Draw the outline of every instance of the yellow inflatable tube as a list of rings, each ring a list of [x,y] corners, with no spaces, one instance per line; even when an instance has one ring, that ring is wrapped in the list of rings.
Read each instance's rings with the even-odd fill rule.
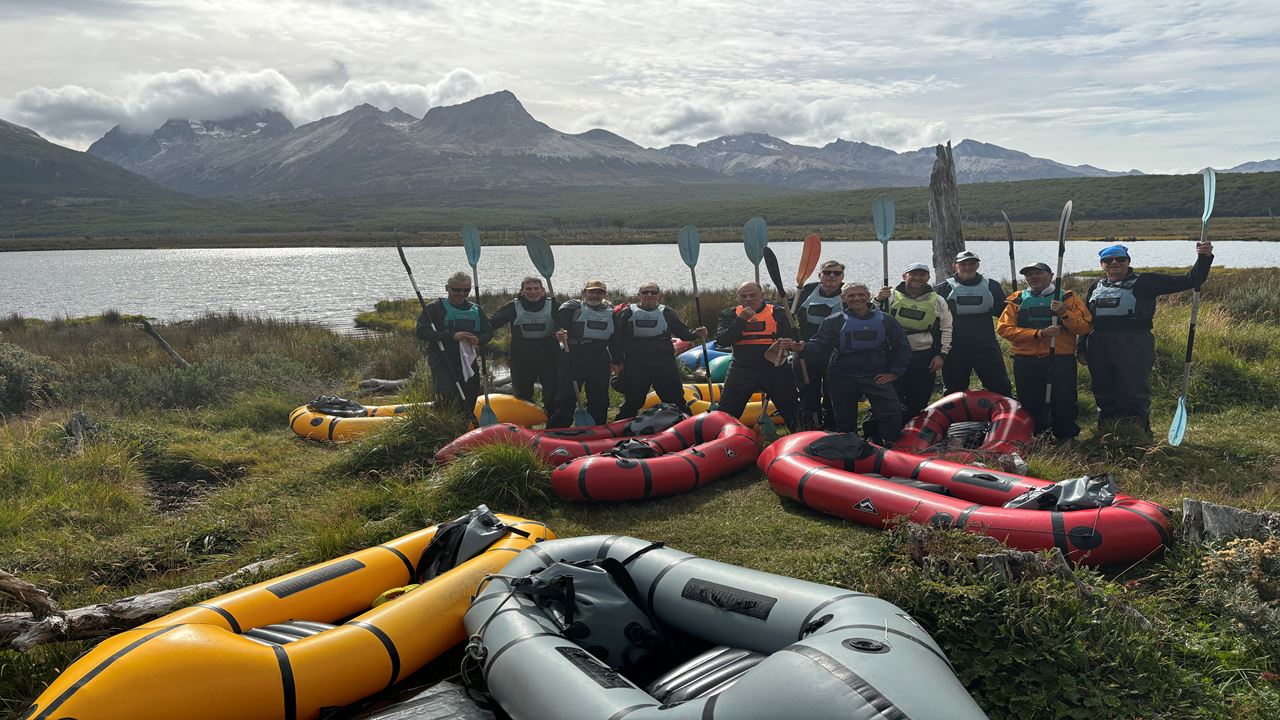
[[[685,400],[694,414],[708,412],[712,402],[718,402],[723,388],[723,383],[709,384],[683,384]],[[752,395],[739,419],[745,425],[749,427],[754,426],[760,413],[762,396],[759,392]],[[776,425],[780,425],[784,422],[778,413],[773,403],[769,402],[767,408],[768,414]],[[662,402],[656,393],[650,391],[642,408],[649,408]]]
[[[360,439],[383,428],[396,417],[409,411],[415,404],[365,406],[366,415],[354,417],[341,417],[314,410],[308,405],[300,406],[289,415],[289,426],[299,437],[325,442],[346,442]],[[490,403],[500,422],[509,423],[527,427],[546,423],[548,419],[543,409],[513,395],[499,394],[489,394]],[[477,423],[484,403],[483,394],[476,401],[473,411]]]
[[[473,593],[486,574],[499,572],[520,550],[555,535],[540,523],[500,514],[501,521],[530,535],[508,533],[486,551],[414,589],[370,610],[371,603],[384,591],[415,582],[414,564],[436,534],[437,526],[200,603],[105,640],[75,662],[53,682],[21,718],[29,720],[128,718],[132,720],[253,718],[293,720],[317,718],[323,708],[345,706],[391,686],[466,638],[462,619]],[[273,633],[267,626],[292,630],[311,628],[314,634],[274,644],[241,633]]]

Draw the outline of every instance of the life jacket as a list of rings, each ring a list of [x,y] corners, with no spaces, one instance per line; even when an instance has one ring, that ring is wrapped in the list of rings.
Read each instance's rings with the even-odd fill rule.
[[[455,332],[461,331],[472,332],[478,331],[479,327],[480,314],[478,305],[468,302],[466,308],[460,309],[447,300],[442,300],[441,303],[444,309],[444,324],[446,329]]]
[[[1104,279],[1095,287],[1089,299],[1089,304],[1095,317],[1132,317],[1136,314],[1137,300],[1132,289],[1139,275],[1135,273],[1116,283]]]
[[[996,302],[990,291],[990,283],[979,274],[978,281],[975,285],[966,285],[953,276],[946,281],[951,288],[950,299],[954,301],[955,307],[955,314],[959,316],[974,315],[986,315],[990,313]]]
[[[930,331],[936,319],[936,292],[930,291],[918,298],[912,298],[895,288],[892,292],[892,300],[888,311],[890,315],[894,316],[907,334],[916,334]]]
[[[844,320],[839,339],[839,353],[852,353],[879,350],[886,344],[888,334],[886,329],[887,319],[884,313],[878,310],[872,310],[870,315],[866,317],[859,317],[848,311],[844,312]]]
[[[556,330],[554,321],[552,300],[544,297],[541,310],[526,310],[520,297],[515,300],[515,309],[516,317],[513,324],[514,328],[519,330],[520,337],[524,339],[541,339],[553,336]]]
[[[1026,328],[1043,329],[1049,327],[1052,323],[1054,316],[1051,305],[1055,298],[1055,292],[1048,292],[1043,295],[1037,295],[1028,288],[1023,290],[1018,297],[1019,309],[1017,315],[1017,326]]]
[[[771,303],[765,302],[763,307],[751,320],[745,321],[741,337],[734,345],[771,345],[778,337],[778,324],[774,314],[774,307]],[[747,307],[738,305],[737,312],[741,313]]]
[[[581,328],[581,339],[593,341],[607,341],[612,335],[614,331],[613,307],[606,303],[597,308],[593,308],[579,301],[570,301],[576,304],[573,320],[574,325]]]
[[[812,291],[801,306],[805,310],[806,324],[819,326],[827,317],[842,310],[842,300],[839,291],[834,297],[823,297],[818,286]]]
[[[632,336],[638,338],[658,337],[666,333],[668,329],[668,324],[665,317],[665,305],[660,305],[653,310],[646,310],[634,303],[629,306],[632,313],[630,320],[632,327]]]

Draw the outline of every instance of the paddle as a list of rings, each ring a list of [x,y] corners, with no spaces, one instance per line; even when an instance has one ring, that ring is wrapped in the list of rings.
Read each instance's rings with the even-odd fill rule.
[[[1013,293],[1018,290],[1017,271],[1015,258],[1014,239],[1010,220],[1007,214],[1002,209],[1001,213],[1003,217],[1006,229],[1008,240],[1010,266],[1011,270],[1011,284]]]
[[[781,273],[776,255],[771,248],[764,248],[764,259],[768,273],[782,301],[784,309],[786,307],[786,297]],[[767,440],[772,441],[777,437],[771,418],[766,417],[768,397],[766,393],[762,393],[762,408],[759,418],[763,420],[762,433]],[[808,372],[802,357],[800,363],[803,383],[807,385],[809,381]],[[794,332],[798,332],[794,316],[788,311],[788,315]],[[785,360],[776,364],[780,366]]]
[[[1197,285],[1194,290],[1184,367],[1184,375],[1181,394],[1179,398],[1175,415],[1168,432],[1168,442],[1174,446],[1180,445],[1184,435],[1188,418],[1186,404],[1188,392],[1194,340],[1201,297],[1201,288]],[[1216,176],[1212,168],[1207,168],[1203,171],[1204,179],[1204,208],[1200,242],[1206,242],[1209,223],[1213,208],[1216,192]]]
[[[744,227],[744,246],[747,257],[754,266],[756,284],[760,285],[760,275],[759,266],[763,258],[765,248],[767,244],[767,224],[762,218],[756,217],[749,220]]]
[[[698,260],[700,248],[700,240],[698,228],[692,224],[688,224],[681,229],[678,234],[677,243],[682,260],[690,270],[698,326],[704,326],[696,277],[696,267]],[[706,372],[709,391],[712,401],[710,409],[715,410],[718,404],[715,400],[716,394],[710,391],[710,377],[709,358],[706,346],[708,342],[704,339],[701,344],[704,372]]]
[[[551,302],[555,303],[555,295],[552,283],[552,277],[555,267],[554,255],[548,242],[539,235],[530,235],[525,237],[525,245],[529,256],[537,271],[546,279],[548,292]],[[575,398],[575,408],[573,425],[579,427],[591,426],[595,425],[594,419],[582,404],[582,400],[579,385],[569,374],[573,385]],[[567,355],[568,351],[567,345],[562,343],[561,348]]]
[[[879,194],[873,201],[873,219],[878,240],[882,243],[883,267],[883,287],[889,287],[888,243],[893,233],[896,223],[896,211],[894,202],[888,194]]]
[[[408,275],[423,312],[423,315],[427,320],[432,332],[438,332],[427,311],[427,305],[417,285],[403,249],[397,235],[395,239],[398,254]],[[448,364],[447,359],[443,363],[445,371],[450,377],[458,391],[465,410],[467,398],[464,390]],[[436,345],[441,354],[443,359],[445,355],[445,349],[442,341],[437,340]]]
[[[1064,206],[1060,219],[1057,272],[1054,278],[1055,289],[1054,296],[1054,301],[1060,301],[1062,297],[1062,269],[1065,252],[1065,243],[1072,210],[1073,202],[1069,199]],[[1046,425],[1052,421],[1052,401],[1053,379],[1056,360],[1056,334],[1050,338],[1049,367],[1048,379],[1046,385],[1044,409]],[[1051,322],[1052,327],[1058,325],[1058,315],[1054,313]]]
[[[801,291],[806,280],[812,275],[818,264],[821,250],[821,238],[816,234],[809,234],[804,238],[801,257],[796,276],[796,284],[797,290],[791,306],[791,313],[794,318],[797,312]]]
[[[477,268],[481,250],[481,242],[477,228],[470,223],[462,227],[462,238],[468,262],[472,269],[474,291],[477,305],[480,303],[481,293]],[[487,378],[487,364],[483,348],[476,347],[480,359],[481,367],[481,383],[484,396],[484,401],[479,420],[481,427],[497,424],[498,419],[490,403]]]

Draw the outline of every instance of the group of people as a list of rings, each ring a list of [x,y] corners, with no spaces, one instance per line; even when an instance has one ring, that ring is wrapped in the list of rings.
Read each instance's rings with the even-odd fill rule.
[[[821,428],[841,432],[858,432],[879,443],[893,443],[905,422],[931,402],[939,373],[946,393],[967,390],[975,373],[983,389],[1017,398],[1035,419],[1036,431],[1067,440],[1079,435],[1076,363],[1088,366],[1100,424],[1127,420],[1149,434],[1150,374],[1155,360],[1152,324],[1158,296],[1199,287],[1207,277],[1213,259],[1211,242],[1201,241],[1194,266],[1183,275],[1134,272],[1127,247],[1113,244],[1098,253],[1104,275],[1082,295],[1060,287],[1049,264],[1037,261],[1019,269],[1027,287],[1010,293],[979,271],[981,258],[967,250],[955,256],[953,277],[931,285],[929,264],[909,263],[896,287],[871,288],[859,282],[845,282],[843,263],[830,259],[819,267],[819,279],[800,288],[794,318],[785,304],[767,300],[759,283],[745,282],[737,288],[737,306],[721,311],[714,341],[733,353],[717,409],[739,417],[754,393],[765,393],[789,429]],[[625,397],[616,419],[635,417],[652,389],[662,401],[688,410],[671,340],[706,341],[706,327],[689,328],[663,300],[656,283],[640,285],[634,302],[611,305],[603,281],[588,281],[579,298],[556,305],[537,276],[523,279],[519,295],[489,318],[470,300],[471,276],[461,272],[448,279],[448,296],[426,306],[417,323],[417,336],[428,343],[428,358],[439,399],[470,407],[481,390],[474,356],[499,328],[511,326],[510,364],[514,394],[530,401],[539,382],[550,428],[568,427],[581,400],[597,425],[606,423],[611,379]],[[998,336],[1009,342],[1014,378],[1009,378]],[[865,397],[871,414],[859,425],[858,406]]]

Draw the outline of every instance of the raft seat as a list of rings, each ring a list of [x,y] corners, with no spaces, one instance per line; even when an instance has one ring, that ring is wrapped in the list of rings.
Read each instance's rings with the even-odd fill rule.
[[[308,621],[289,621],[250,629],[242,634],[246,637],[269,646],[281,646],[300,639],[312,636],[337,627],[327,623]]]
[[[672,705],[718,694],[729,688],[744,674],[765,659],[765,655],[753,651],[725,646],[717,646],[697,656],[653,681],[645,690],[664,705]]]

